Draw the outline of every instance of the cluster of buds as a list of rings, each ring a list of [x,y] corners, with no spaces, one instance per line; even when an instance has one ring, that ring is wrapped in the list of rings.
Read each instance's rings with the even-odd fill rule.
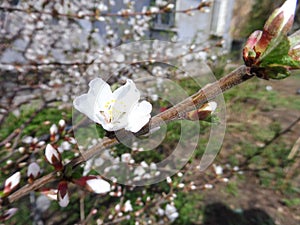
[[[252,68],[256,75],[265,79],[271,78],[274,79],[281,79],[286,77],[289,75],[289,71],[295,69],[300,69],[300,63],[299,59],[300,51],[300,36],[299,32],[289,38],[287,35],[293,24],[297,1],[298,0],[287,0],[282,6],[282,7],[274,11],[265,24],[263,31],[258,30],[252,33],[248,39],[243,51],[243,58],[246,65]]]
[[[89,191],[98,194],[104,194],[108,193],[111,189],[111,187],[109,183],[101,178],[97,176],[85,176],[78,179],[73,179],[72,182],[79,186],[84,188]],[[53,192],[58,196],[54,199],[57,200],[60,206],[63,207],[69,206],[68,205],[70,201],[69,196],[68,185],[68,181],[62,180],[58,185],[57,191]]]
[[[58,123],[58,127],[56,124],[52,124],[49,130],[50,132],[50,140],[51,142],[56,141],[58,136],[56,135],[61,134],[64,132],[66,125],[66,124],[65,120],[61,119]]]
[[[108,193],[110,190],[110,184],[106,181],[96,176],[85,176],[78,179],[72,179],[72,182],[88,190],[97,194],[101,194]],[[62,171],[64,168],[62,161],[61,156],[57,149],[56,149],[50,144],[49,143],[46,147],[45,151],[45,155],[48,162],[58,171]],[[55,192],[57,195],[56,199],[61,207],[66,207],[69,203],[68,181],[64,180],[62,180],[58,185],[57,191]]]

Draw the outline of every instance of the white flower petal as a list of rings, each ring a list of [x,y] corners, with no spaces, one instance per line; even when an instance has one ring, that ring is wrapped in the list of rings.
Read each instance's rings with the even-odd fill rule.
[[[69,202],[69,196],[67,192],[63,198],[62,198],[59,192],[58,197],[58,202],[61,207],[65,207],[68,206]]]
[[[67,151],[71,149],[71,144],[69,142],[65,141],[63,141],[60,146],[61,147],[63,151]]]
[[[215,111],[217,107],[217,103],[215,102],[209,102],[208,105],[208,109],[213,112]]]
[[[222,175],[223,174],[223,170],[222,166],[213,164],[213,167],[215,171],[216,175]]]
[[[2,213],[1,218],[1,222],[5,221],[9,219],[13,216],[15,215],[18,210],[18,208],[11,208],[7,210]]]
[[[52,158],[53,156],[57,159],[59,160],[60,158],[58,151],[50,144],[47,144],[45,151],[45,154],[46,158],[51,165],[53,163]]]
[[[92,191],[98,194],[103,194],[109,192],[111,189],[110,184],[106,181],[100,178],[95,178],[97,179],[93,179],[87,180],[86,184],[89,186]]]
[[[128,123],[127,127],[125,127],[126,130],[130,130],[132,132],[138,132],[142,127],[148,123],[151,116],[150,114],[152,110],[152,106],[149,102],[145,101],[140,102],[142,103],[138,103],[133,107],[128,116]]]
[[[75,108],[79,111],[84,114],[88,117],[93,121],[97,123],[100,123],[104,121],[99,120],[99,117],[94,116],[99,113],[98,110],[100,110],[102,105],[106,103],[100,100],[109,98],[113,95],[112,94],[110,87],[107,83],[100,78],[97,78],[92,80],[89,84],[90,89],[89,89],[88,93],[75,98],[73,102]]]
[[[175,213],[177,211],[176,207],[170,204],[167,204],[165,209],[165,213],[166,215],[169,214]]]
[[[163,216],[165,212],[162,208],[158,208],[157,211],[157,215],[162,216]]]
[[[56,124],[53,124],[50,128],[50,134],[56,134],[58,132],[58,128]]]
[[[117,100],[114,104],[113,106],[125,110],[125,112],[129,112],[132,106],[136,104],[140,98],[140,93],[133,81],[129,79],[128,78],[126,84],[120,87],[116,90],[113,93],[113,98]]]
[[[170,222],[174,222],[179,215],[179,213],[177,212],[174,213],[167,216],[170,221]]]
[[[65,120],[62,119],[58,121],[60,122],[58,123],[60,127],[65,127],[66,123]]]
[[[125,153],[121,155],[121,162],[128,163],[129,163],[132,158],[130,153]]]
[[[133,211],[133,208],[131,204],[130,200],[127,200],[124,205],[124,212],[128,212]]]
[[[23,143],[27,144],[31,144],[33,141],[33,137],[29,136],[25,136],[22,140]]]
[[[175,221],[175,220],[179,215],[177,211],[176,207],[170,204],[168,204],[166,205],[165,214],[171,222]]]
[[[9,190],[11,190],[15,188],[20,182],[21,174],[20,172],[17,172],[15,173],[11,176],[5,180],[5,185],[3,186],[8,187],[10,184]]]
[[[39,175],[40,171],[40,167],[36,162],[32,162],[28,167],[27,174],[28,177],[33,176],[33,178],[35,178]]]
[[[285,25],[287,23],[291,16],[295,15],[296,6],[297,4],[297,0],[287,0],[281,7],[279,11],[279,13],[282,12],[284,13],[284,18],[283,25]]]
[[[134,175],[139,176],[143,176],[141,175],[145,174],[146,171],[145,170],[142,166],[137,166],[139,167],[136,167],[134,171]]]

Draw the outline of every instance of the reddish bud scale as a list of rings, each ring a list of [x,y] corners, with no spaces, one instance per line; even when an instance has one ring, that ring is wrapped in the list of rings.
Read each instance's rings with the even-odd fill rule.
[[[56,134],[51,134],[50,137],[50,142],[54,142],[56,139]]]
[[[62,197],[63,199],[68,192],[68,183],[65,181],[61,181],[58,185],[58,191],[61,197]]]
[[[215,102],[210,102],[201,106],[201,108],[188,112],[184,115],[184,119],[191,120],[191,121],[204,120],[208,118],[216,109],[217,107],[217,103]]]
[[[31,184],[33,183],[36,178],[40,176],[40,171],[36,177],[35,177],[31,174],[28,178],[28,183]]]
[[[204,120],[210,116],[212,112],[207,110],[202,111],[200,108],[199,110],[195,110],[191,112],[187,113],[187,114],[186,118],[192,121],[203,120]]]
[[[76,184],[82,187],[85,187],[86,185],[87,180],[92,179],[97,179],[97,177],[95,176],[86,176],[79,178],[80,179],[73,180],[75,184]]]
[[[87,189],[88,191],[93,192],[98,194],[102,194],[106,193],[111,190],[110,184],[106,181],[99,177],[95,176],[85,176],[80,178],[72,181],[78,185]]]
[[[284,16],[283,12],[281,12],[275,17],[271,20],[266,22],[266,23],[263,30],[264,30],[264,32],[268,33],[268,36],[273,37],[278,35],[278,33],[282,31],[282,24],[284,20]]]
[[[55,168],[56,170],[61,171],[63,169],[63,165],[62,164],[61,159],[57,159],[56,157],[52,156],[52,164]]]

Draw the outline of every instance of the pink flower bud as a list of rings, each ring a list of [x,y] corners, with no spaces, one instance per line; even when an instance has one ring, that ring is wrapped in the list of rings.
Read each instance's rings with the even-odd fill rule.
[[[35,162],[33,162],[28,166],[27,175],[29,179],[29,182],[31,182],[35,179],[40,175],[40,166]]]
[[[243,58],[247,66],[255,65],[259,65],[264,56],[268,54],[278,43],[276,40],[279,40],[282,36],[286,36],[288,32],[291,28],[293,24],[297,0],[287,0],[282,6],[274,11],[269,18],[265,24],[263,31],[256,31],[249,37],[245,46],[243,50]],[[269,46],[273,44],[275,46]]]
[[[58,186],[58,191],[57,196],[58,202],[61,207],[66,207],[69,203],[69,197],[68,190],[68,186],[66,181],[61,181]]]
[[[15,189],[20,182],[21,175],[20,172],[17,172],[15,173],[7,179],[5,180],[4,189],[3,193],[6,195],[10,193],[13,189]]]
[[[254,31],[249,37],[243,50],[243,57],[246,64],[246,65],[250,66],[255,63],[256,59],[262,54],[256,48],[256,46],[261,37],[263,32],[261,31]]]
[[[56,170],[62,170],[63,166],[61,160],[61,156],[59,152],[50,144],[47,144],[45,151],[45,155],[48,162],[55,167]]]
[[[275,10],[271,15],[267,21],[264,27],[264,30],[270,34],[268,35],[274,36],[278,36],[280,33],[285,34],[290,30],[293,24],[294,18],[297,2],[297,0],[287,0],[280,8]]]
[[[96,176],[85,176],[73,181],[78,185],[84,187],[88,190],[97,194],[104,194],[110,191],[111,189],[111,187],[109,183],[101,178]]]

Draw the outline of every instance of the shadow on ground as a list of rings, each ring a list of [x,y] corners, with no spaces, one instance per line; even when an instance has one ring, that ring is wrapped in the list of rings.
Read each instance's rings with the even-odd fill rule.
[[[205,208],[203,225],[275,225],[275,222],[273,220],[267,213],[260,209],[255,208],[243,211],[234,211],[232,210],[227,206],[222,203],[212,203],[214,204],[207,205]]]

